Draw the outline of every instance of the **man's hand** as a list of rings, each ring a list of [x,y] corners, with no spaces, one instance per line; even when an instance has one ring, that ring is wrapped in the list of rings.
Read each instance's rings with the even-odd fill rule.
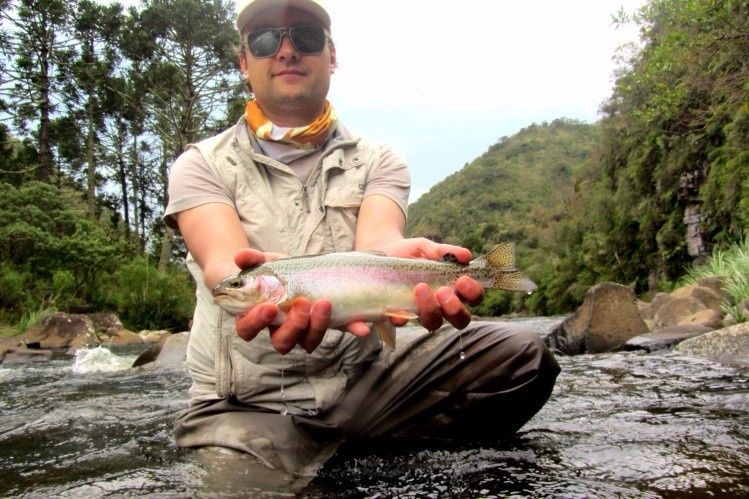
[[[261,303],[250,309],[245,315],[237,317],[236,324],[237,335],[249,342],[262,330],[267,327],[270,331],[271,345],[281,354],[286,354],[298,344],[309,354],[318,347],[330,325],[332,305],[330,299],[321,299],[311,302],[306,298],[298,298],[294,302],[279,325],[273,325],[280,312],[277,304],[268,302]],[[236,265],[242,269],[254,267],[285,256],[278,253],[265,253],[249,248],[236,251],[234,258]],[[347,325],[345,329],[352,334],[364,336],[370,333],[367,324],[358,322]]]
[[[419,321],[426,329],[433,331],[441,327],[444,318],[459,330],[466,327],[472,318],[465,304],[476,305],[483,299],[484,289],[478,282],[467,276],[463,276],[456,280],[453,288],[444,286],[433,292],[427,284],[421,283],[414,288],[414,297],[419,310]],[[425,238],[397,239],[378,248],[387,255],[414,258],[424,258],[434,260],[440,260],[447,254],[453,254],[458,262],[466,264],[471,260],[471,253],[468,249],[458,246],[436,243]],[[396,325],[403,325],[405,321],[392,321]]]

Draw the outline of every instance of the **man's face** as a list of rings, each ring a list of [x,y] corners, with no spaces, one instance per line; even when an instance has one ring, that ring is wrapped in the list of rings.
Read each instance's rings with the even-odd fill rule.
[[[298,126],[310,123],[322,110],[330,85],[330,77],[335,67],[335,50],[328,41],[320,54],[302,54],[295,50],[288,37],[284,36],[280,48],[274,56],[256,59],[245,46],[239,58],[244,77],[249,81],[253,92],[261,108],[272,121],[283,126]],[[290,27],[296,25],[321,25],[320,21],[314,16],[304,11],[293,8],[280,8],[266,10],[258,15],[243,29],[243,33],[262,27]]]

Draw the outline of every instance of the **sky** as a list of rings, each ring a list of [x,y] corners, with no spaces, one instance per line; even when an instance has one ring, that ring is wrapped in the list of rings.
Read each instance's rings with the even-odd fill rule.
[[[412,177],[411,202],[487,150],[502,137],[513,135],[528,125],[565,117],[591,123],[600,119],[599,106],[612,94],[617,48],[638,40],[637,27],[613,25],[611,17],[621,9],[633,14],[646,0],[321,0],[332,19],[332,32],[337,52],[338,68],[333,76],[329,98],[341,122],[355,134],[392,147],[408,162]],[[136,4],[138,0],[120,0],[125,4]]]
[[[621,9],[631,13],[643,5],[643,0],[329,0],[324,3],[332,19],[332,31],[337,50],[338,68],[333,76],[329,98],[343,124],[353,132],[372,141],[389,144],[408,161],[412,176],[411,202],[484,152],[502,137],[512,135],[528,125],[563,117],[592,123],[600,119],[599,107],[612,94],[617,48],[638,39],[636,26],[614,26],[611,16]]]

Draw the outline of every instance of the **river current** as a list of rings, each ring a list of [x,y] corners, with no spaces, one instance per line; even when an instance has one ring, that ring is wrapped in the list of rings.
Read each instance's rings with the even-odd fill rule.
[[[671,353],[650,354],[629,352],[558,358],[562,369],[550,401],[514,438],[500,441],[453,442],[436,440],[351,442],[346,444],[311,483],[269,486],[257,477],[265,471],[252,469],[223,474],[220,481],[211,478],[212,471],[195,458],[193,453],[175,448],[171,422],[187,402],[188,375],[181,371],[128,369],[138,352],[98,349],[81,350],[75,358],[60,356],[47,363],[0,366],[0,497],[90,497],[140,495],[171,497],[197,496],[408,497],[749,497],[749,372]],[[544,335],[554,319],[541,318],[525,320]]]

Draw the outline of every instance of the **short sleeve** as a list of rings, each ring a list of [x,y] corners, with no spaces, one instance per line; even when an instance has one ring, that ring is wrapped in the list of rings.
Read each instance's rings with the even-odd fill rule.
[[[177,158],[170,172],[168,186],[168,203],[163,218],[166,225],[174,229],[178,229],[174,215],[188,209],[205,204],[218,202],[227,204],[234,207],[234,201],[223,182],[215,175],[198,149],[194,147],[190,147]]]
[[[375,164],[370,172],[365,189],[364,197],[374,194],[383,195],[394,201],[401,209],[406,217],[407,216],[408,206],[408,199],[410,191],[411,179],[409,170],[404,159],[387,146],[382,146],[379,161]]]

